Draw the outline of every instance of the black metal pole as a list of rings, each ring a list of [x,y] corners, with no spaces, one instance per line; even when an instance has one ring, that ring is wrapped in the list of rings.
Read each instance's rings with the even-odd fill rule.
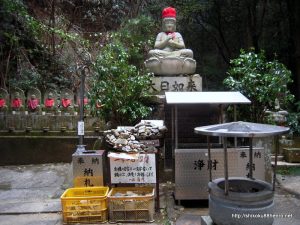
[[[208,151],[208,155],[209,165],[210,165],[209,168],[209,180],[211,183],[212,179],[212,166],[211,153],[211,149],[210,138],[211,137],[207,136]]]
[[[82,67],[81,72],[81,76],[80,93],[80,104],[79,109],[80,107],[79,121],[84,122],[84,95],[85,79],[85,67]],[[83,145],[84,135],[79,135],[79,145]]]
[[[253,140],[252,136],[249,140],[250,144],[249,142],[249,178],[252,179],[253,179]]]
[[[227,137],[225,137],[223,138],[224,152],[224,173],[225,183],[225,187],[224,189],[225,195],[228,195],[229,189],[228,171],[228,162],[227,147]]]
[[[276,179],[276,171],[278,159],[279,147],[279,138],[277,135],[275,138],[275,162],[273,170],[273,191],[275,191]]]

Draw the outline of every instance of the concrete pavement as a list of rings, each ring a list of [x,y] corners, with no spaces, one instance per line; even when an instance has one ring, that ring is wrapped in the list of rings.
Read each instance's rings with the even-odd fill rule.
[[[72,186],[72,169],[71,164],[65,163],[63,164],[47,164],[19,166],[6,166],[0,167],[0,225],[62,225],[62,221],[60,197],[64,190]],[[208,215],[208,206],[207,201],[196,201],[182,202],[184,206],[179,206],[175,205],[173,197],[174,184],[171,182],[165,182],[160,184],[160,212],[155,215],[156,220],[153,225],[159,224],[168,225],[172,224],[181,225],[201,225],[200,218],[203,215]],[[300,175],[296,174],[290,175],[278,175],[278,184],[275,194],[275,216],[280,217],[290,217],[286,218],[275,218],[274,225],[300,225]]]

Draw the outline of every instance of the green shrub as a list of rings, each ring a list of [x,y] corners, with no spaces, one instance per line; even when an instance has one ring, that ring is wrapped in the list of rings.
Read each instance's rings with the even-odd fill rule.
[[[132,125],[141,119],[147,117],[151,111],[149,104],[149,100],[150,74],[146,72],[143,63],[146,55],[153,42],[155,25],[149,17],[142,16],[137,18],[126,21],[117,32],[111,34],[111,39],[108,44],[101,49],[94,66],[95,73],[90,80],[90,89],[89,94],[91,101],[92,114],[103,117],[107,121],[111,121],[113,126],[122,125]],[[102,108],[97,109],[96,104],[98,100],[103,104]]]
[[[251,106],[239,107],[239,119],[255,122],[266,122],[265,110],[275,110],[275,100],[278,99],[281,107],[287,107],[288,104],[292,102],[294,97],[290,92],[287,85],[292,82],[291,73],[284,65],[276,60],[268,61],[267,60],[263,51],[256,53],[252,50],[248,52],[241,50],[240,56],[230,62],[231,66],[228,72],[228,76],[224,81],[225,86],[234,91],[239,91],[251,100]]]

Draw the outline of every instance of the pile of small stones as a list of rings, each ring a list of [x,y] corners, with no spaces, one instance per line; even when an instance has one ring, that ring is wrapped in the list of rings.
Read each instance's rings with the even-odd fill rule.
[[[139,152],[148,151],[147,146],[140,142],[139,140],[150,140],[162,138],[167,130],[165,126],[159,127],[150,122],[146,121],[147,122],[142,122],[138,124],[133,127],[125,127],[104,131],[105,138],[105,142],[109,144],[113,148],[118,151],[133,152]]]

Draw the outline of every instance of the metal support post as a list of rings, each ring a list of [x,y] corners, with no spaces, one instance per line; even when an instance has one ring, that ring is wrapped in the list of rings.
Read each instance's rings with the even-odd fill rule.
[[[178,109],[176,104],[175,106],[175,149],[179,148],[178,147]]]
[[[275,191],[276,177],[276,171],[278,158],[279,148],[279,137],[277,136],[275,136],[275,161],[273,171],[273,191]]]
[[[228,161],[227,146],[227,137],[223,137],[224,153],[224,171],[225,185],[224,189],[225,195],[228,195],[229,188],[228,173]]]
[[[211,183],[212,179],[212,167],[211,152],[210,138],[211,137],[207,136],[208,150],[208,158],[210,166],[209,167],[209,180]]]
[[[80,108],[79,121],[83,123],[84,125],[84,95],[85,79],[85,67],[82,67],[81,72],[81,76],[80,93]],[[84,135],[85,134],[79,134],[79,145],[83,145]]]
[[[238,121],[237,120],[237,106],[235,105],[233,105],[234,109],[234,122]],[[237,137],[234,137],[234,147],[237,148]]]
[[[253,179],[253,139],[251,136],[249,139],[249,178],[252,179]]]

